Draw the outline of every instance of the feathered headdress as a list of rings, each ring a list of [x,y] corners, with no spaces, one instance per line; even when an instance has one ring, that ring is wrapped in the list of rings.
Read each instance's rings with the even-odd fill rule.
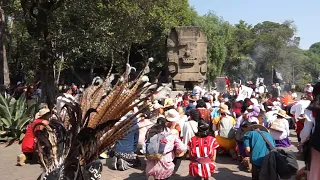
[[[129,81],[129,74],[133,68],[128,63],[125,73],[119,78],[114,86],[111,85],[114,80],[114,76],[109,72],[104,82],[94,83],[86,89],[80,98],[79,102],[66,97],[61,99],[65,105],[62,109],[67,116],[61,116],[61,112],[54,115],[50,121],[49,125],[39,124],[45,127],[44,130],[35,131],[35,135],[38,139],[37,144],[37,148],[40,162],[44,170],[43,179],[67,179],[84,180],[86,175],[85,171],[86,165],[96,160],[102,152],[112,147],[117,141],[130,133],[129,130],[136,122],[132,120],[142,111],[149,106],[143,102],[152,95],[151,88],[156,89],[155,85],[145,80],[145,71],[144,69],[136,79]],[[138,111],[120,121],[119,120],[135,108],[133,107],[138,107]],[[146,66],[148,68],[149,61]]]

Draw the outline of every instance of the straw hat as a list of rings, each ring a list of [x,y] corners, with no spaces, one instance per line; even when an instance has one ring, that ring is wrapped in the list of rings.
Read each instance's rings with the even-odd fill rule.
[[[277,114],[277,115],[282,117],[286,119],[289,119],[291,117],[289,116],[288,116],[285,110],[279,110]]]
[[[180,119],[180,115],[175,109],[172,109],[168,110],[165,114],[167,120],[171,122],[175,122],[179,120]]]
[[[252,130],[255,129],[259,129],[261,131],[269,132],[267,128],[261,125],[257,124],[254,124],[249,126],[243,130],[243,134],[247,133],[247,132]]]
[[[37,114],[36,112],[35,119],[38,119],[45,115],[45,114],[50,113],[50,110],[47,108],[43,108],[42,110],[41,108]]]
[[[224,104],[221,104],[219,110],[220,114],[221,113],[231,114],[230,113],[228,106]]]

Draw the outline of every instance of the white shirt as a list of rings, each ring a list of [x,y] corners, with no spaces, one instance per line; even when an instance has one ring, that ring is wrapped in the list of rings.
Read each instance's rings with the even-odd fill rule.
[[[314,130],[315,126],[314,127],[315,121],[315,119],[312,114],[312,111],[311,111],[307,109],[305,110],[306,120],[304,122],[304,127],[300,133],[301,143],[303,143],[307,141],[308,140],[311,133],[312,132],[313,134]]]
[[[203,91],[201,87],[197,86],[196,85],[193,89],[193,93],[197,95],[201,95],[199,94]]]
[[[291,107],[290,112],[290,113],[295,115],[295,119],[296,119],[302,114],[304,114],[305,109],[310,105],[311,101],[309,100],[300,100],[300,101]]]
[[[198,132],[198,123],[196,121],[192,120],[191,120],[189,121],[184,124],[182,134],[181,132],[183,139],[182,137],[182,142],[186,145],[187,145],[190,139],[194,136],[196,135],[194,134]]]
[[[280,96],[282,88],[279,86],[277,86],[277,88]]]
[[[269,125],[277,118],[277,115],[274,115],[279,111],[268,111],[270,112],[266,112],[266,115],[265,113],[267,121]]]
[[[306,87],[304,90],[307,94],[307,92],[311,93],[310,92],[312,93],[313,91],[313,87],[311,86],[310,87]]]
[[[262,94],[269,91],[267,89],[264,84],[263,86],[262,86],[260,86],[256,88],[256,92],[260,94]]]
[[[283,119],[279,119],[284,123],[285,127],[285,128],[283,132],[276,131],[272,129],[269,130],[272,137],[276,140],[281,140],[288,137],[290,133],[289,127],[289,123],[287,119],[281,118]]]
[[[181,127],[181,132],[180,134],[182,137],[183,131],[184,124],[188,121],[188,119],[187,115],[182,115],[184,116],[180,116],[180,118],[178,122],[180,127]]]
[[[293,92],[291,95],[293,99],[296,99],[298,97],[297,94],[298,93]]]

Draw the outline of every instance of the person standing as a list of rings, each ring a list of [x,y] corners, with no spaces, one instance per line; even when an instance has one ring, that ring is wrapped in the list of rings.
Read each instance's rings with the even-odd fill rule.
[[[273,98],[278,98],[280,96],[279,89],[277,88],[275,84],[274,83],[271,87],[271,92],[270,92]]]
[[[309,148],[307,152],[309,152],[305,158],[306,164],[306,170],[310,172],[307,173],[307,179],[310,180],[316,180],[320,179],[320,142],[319,144],[320,138],[320,108],[319,104],[320,92],[320,82],[318,82],[314,87],[312,94],[314,99],[309,106],[305,111],[305,114],[306,118],[304,122],[304,126],[301,132],[300,131],[301,142],[300,147],[304,145]]]

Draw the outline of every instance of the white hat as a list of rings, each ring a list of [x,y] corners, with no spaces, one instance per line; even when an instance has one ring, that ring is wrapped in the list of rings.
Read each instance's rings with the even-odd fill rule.
[[[250,100],[253,104],[254,105],[256,106],[260,104],[259,103],[257,99],[253,98],[250,99]]]
[[[180,116],[178,112],[174,109],[169,109],[171,110],[168,110],[165,114],[167,120],[171,122],[175,122],[179,120],[180,118]]]
[[[154,110],[159,109],[163,107],[161,104],[159,104],[157,100],[154,102],[153,108]]]

